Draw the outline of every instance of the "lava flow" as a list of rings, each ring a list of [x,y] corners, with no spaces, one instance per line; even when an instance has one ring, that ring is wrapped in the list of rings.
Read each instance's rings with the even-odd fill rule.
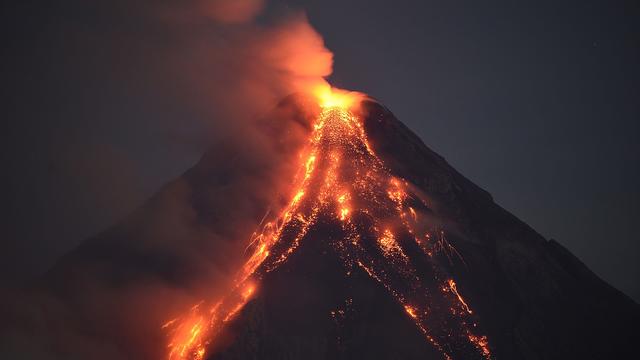
[[[298,186],[288,205],[277,219],[266,223],[253,236],[249,247],[251,255],[239,272],[228,295],[213,302],[196,304],[186,316],[168,322],[162,326],[170,332],[169,359],[202,359],[220,331],[258,291],[261,278],[275,270],[289,258],[319,224],[330,224],[340,231],[341,237],[331,240],[331,247],[341,259],[347,276],[359,270],[378,283],[391,295],[428,342],[440,352],[445,359],[460,358],[492,358],[487,337],[478,334],[473,312],[456,283],[438,264],[434,257],[439,253],[445,253],[447,257],[458,254],[446,240],[442,229],[421,229],[418,215],[429,211],[428,203],[410,190],[409,184],[404,180],[394,176],[375,153],[369,144],[361,121],[351,109],[358,104],[358,96],[344,92],[334,92],[325,88],[317,94],[322,110],[314,125],[297,180]]]

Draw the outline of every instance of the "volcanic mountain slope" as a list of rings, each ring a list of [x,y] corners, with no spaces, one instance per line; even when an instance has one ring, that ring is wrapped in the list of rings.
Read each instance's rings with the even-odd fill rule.
[[[224,268],[241,267],[241,271],[216,288],[228,288],[196,303],[188,313],[164,324],[168,340],[156,338],[171,358],[250,359],[442,359],[527,359],[616,358],[628,353],[637,334],[634,326],[640,318],[638,305],[602,281],[558,243],[547,240],[493,202],[491,196],[458,173],[377,102],[366,99],[357,112],[330,107],[308,112],[295,96],[281,103],[271,119],[287,114],[294,122],[269,124],[268,133],[278,139],[268,146],[282,156],[278,162],[269,157],[243,166],[241,171],[228,164],[239,162],[219,148],[213,149],[194,167],[123,224],[84,244],[48,274],[47,290],[82,304],[86,277],[96,287],[135,286],[148,278],[161,278],[178,285],[204,271],[182,260],[191,257],[173,243],[198,238],[211,239],[189,229],[196,228],[228,238],[240,238],[250,232],[237,218],[257,219],[252,243],[246,248],[219,242],[196,241],[197,252],[204,256],[217,245],[227,251],[246,251],[243,263],[224,264]],[[300,139],[311,139],[290,200],[268,195],[275,192],[229,192],[228,180],[262,188],[278,183],[278,174],[291,173],[291,150],[306,146]],[[158,218],[169,219],[176,215],[181,231],[150,235],[147,230]],[[280,217],[257,224],[269,204],[283,204]],[[135,341],[125,335],[118,340],[122,348],[135,348]],[[178,187],[182,195],[177,202],[166,201],[166,192],[175,193]],[[174,208],[187,209],[187,219]]]

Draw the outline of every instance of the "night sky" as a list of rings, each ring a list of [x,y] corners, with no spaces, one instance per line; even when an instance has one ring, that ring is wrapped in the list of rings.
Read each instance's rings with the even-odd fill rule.
[[[274,9],[302,9],[334,55],[334,72],[329,81],[339,87],[365,92],[384,103],[394,114],[463,174],[493,195],[495,201],[543,234],[566,246],[600,276],[635,299],[640,301],[640,231],[635,225],[640,222],[640,100],[640,12],[634,1],[320,1],[276,1]],[[125,16],[127,11],[81,1],[26,1],[2,5],[2,149],[3,249],[0,253],[1,286],[23,285],[47,269],[65,252],[126,216],[159,188],[195,163],[206,146],[187,118],[198,116],[163,97],[137,73],[155,59],[128,55],[127,49],[145,41],[129,42],[130,37],[161,43],[164,36]]]

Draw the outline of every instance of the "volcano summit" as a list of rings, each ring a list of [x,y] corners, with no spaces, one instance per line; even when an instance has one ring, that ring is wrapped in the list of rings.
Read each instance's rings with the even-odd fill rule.
[[[602,281],[557,242],[546,239],[493,202],[491,196],[458,173],[377,102],[351,93],[322,94],[319,103],[296,95],[281,102],[265,124],[266,141],[290,156],[299,154],[292,171],[279,171],[281,165],[265,164],[264,185],[277,181],[290,183],[279,202],[265,196],[255,201],[256,213],[268,209],[254,232],[227,225],[228,233],[250,237],[237,271],[214,296],[202,298],[157,326],[165,338],[166,359],[594,359],[620,357],[629,352],[637,333],[634,326],[640,319],[639,305]],[[235,212],[228,209],[252,195],[250,190],[220,196],[228,186],[219,174],[238,160],[234,152],[219,148],[212,149],[195,167],[162,191],[131,220],[82,245],[48,273],[46,290],[66,299],[79,299],[83,284],[77,274],[94,279],[91,286],[108,287],[113,280],[110,268],[132,288],[150,274],[179,282],[190,273],[180,255],[154,247],[152,252],[137,243],[152,223],[148,214],[172,211],[160,200],[179,185],[187,189],[181,204],[195,214],[186,227],[200,226],[220,234]],[[253,168],[229,177],[254,179],[262,177]],[[126,336],[118,335],[124,353],[135,353]],[[294,124],[304,137],[287,137]]]
[[[352,282],[362,282],[361,275],[366,275],[380,285],[401,307],[430,344],[445,358],[468,356],[474,349],[485,358],[491,358],[487,338],[474,333],[476,322],[468,316],[474,314],[457,290],[456,283],[443,268],[436,256],[441,251],[450,261],[452,256],[459,254],[445,238],[444,231],[437,227],[425,227],[420,218],[433,213],[428,201],[420,196],[418,191],[409,191],[410,184],[392,174],[369,146],[362,122],[343,101],[329,101],[329,105],[323,105],[313,128],[304,164],[299,173],[298,189],[280,217],[273,222],[267,222],[262,231],[255,235],[251,243],[252,254],[241,271],[229,297],[211,305],[210,310],[198,311],[179,324],[173,341],[170,357],[202,359],[216,332],[239,311],[253,294],[258,281],[276,271],[307,242],[322,242],[315,253],[330,254],[340,261],[334,265],[343,270],[343,276],[330,280],[341,288],[353,288]],[[351,307],[358,306],[344,289],[344,302]],[[338,309],[330,312],[328,308],[327,313],[344,315]]]

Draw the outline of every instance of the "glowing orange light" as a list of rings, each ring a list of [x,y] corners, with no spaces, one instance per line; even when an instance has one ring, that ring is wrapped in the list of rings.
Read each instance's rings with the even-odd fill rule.
[[[316,157],[315,155],[311,155],[308,159],[305,165],[305,175],[304,180],[307,180],[310,176],[313,170],[313,167]]]
[[[406,305],[405,306],[405,310],[409,316],[415,319],[417,318],[416,309],[410,306]]]
[[[293,204],[295,204],[301,199],[304,194],[304,192],[305,191],[301,190],[297,192],[292,201]]]
[[[486,336],[477,336],[472,334],[468,334],[468,337],[471,342],[479,349],[486,358],[491,358],[491,352],[489,348],[488,340]]]
[[[364,275],[378,282],[400,304],[427,341],[440,351],[445,359],[450,359],[451,343],[450,334],[443,335],[427,327],[427,318],[431,313],[428,302],[429,296],[423,293],[423,282],[412,261],[411,252],[403,250],[407,241],[414,241],[428,256],[435,256],[443,248],[450,252],[458,253],[445,239],[442,231],[433,242],[429,233],[418,228],[416,210],[408,204],[408,199],[425,201],[410,191],[407,181],[395,177],[369,145],[362,121],[352,111],[363,95],[330,88],[326,83],[313,89],[322,110],[313,126],[308,145],[302,154],[290,202],[262,226],[252,234],[247,251],[251,254],[238,272],[227,295],[216,301],[213,306],[196,304],[187,316],[168,321],[161,326],[170,332],[169,359],[203,360],[206,351],[227,322],[233,321],[254,295],[261,277],[274,270],[287,261],[317,224],[332,220],[345,236],[331,244],[344,261],[346,273],[351,276],[353,269],[362,269]],[[490,356],[487,338],[471,332],[468,326],[472,311],[458,291],[453,279],[438,283],[446,300],[454,299],[447,321],[456,321],[462,330],[460,337],[471,344],[488,360]],[[376,241],[377,251],[386,263],[371,259],[364,234],[371,234]],[[365,215],[374,225],[362,225],[359,215]],[[331,312],[334,316],[343,315],[343,309]]]
[[[347,208],[342,208],[340,211],[340,220],[345,220],[349,213],[349,209]]]
[[[312,91],[318,100],[321,107],[326,108],[336,107],[348,109],[355,104],[362,95],[358,93],[346,91],[334,88],[327,84],[319,84]]]
[[[472,311],[459,293],[457,289],[456,283],[451,279],[450,278],[447,282],[451,291],[455,294],[459,302],[464,309],[464,310],[470,314],[474,313]]]
[[[409,207],[409,210],[414,221],[417,221],[417,215],[414,209],[412,208],[414,207]]]

